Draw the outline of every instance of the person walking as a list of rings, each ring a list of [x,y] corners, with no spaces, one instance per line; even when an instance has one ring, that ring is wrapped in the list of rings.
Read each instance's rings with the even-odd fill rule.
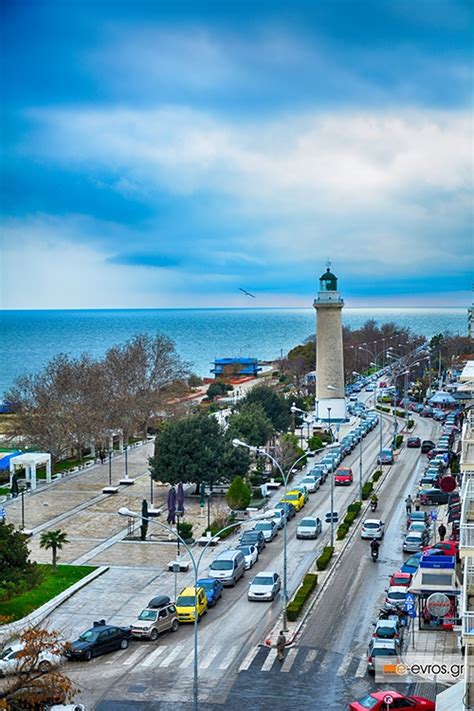
[[[415,510],[418,511],[420,510],[421,502],[419,496],[416,496],[415,501],[414,499]]]
[[[283,662],[285,657],[285,652],[286,638],[283,631],[280,631],[276,644],[277,653],[277,657],[278,661]]]
[[[412,506],[413,502],[410,494],[406,497],[405,501],[406,509],[406,514],[409,515],[412,511]]]
[[[438,532],[440,539],[441,542],[444,541],[445,535],[446,537],[447,530],[444,524],[442,523],[441,523],[438,528]]]

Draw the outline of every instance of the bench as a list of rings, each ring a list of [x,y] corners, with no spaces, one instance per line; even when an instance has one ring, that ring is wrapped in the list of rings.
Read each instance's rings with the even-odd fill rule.
[[[107,486],[102,489],[102,493],[107,494],[114,494],[118,493],[119,489],[119,487],[117,486]]]

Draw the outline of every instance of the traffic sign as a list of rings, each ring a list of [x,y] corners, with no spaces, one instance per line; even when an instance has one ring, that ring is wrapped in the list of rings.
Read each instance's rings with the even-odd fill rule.
[[[435,510],[431,510],[430,515],[431,515],[431,519],[432,521],[436,521],[437,519],[437,511]]]
[[[6,513],[5,508],[1,507],[0,508],[0,519],[1,521],[5,521],[6,517]]]
[[[325,519],[326,523],[337,522],[338,522],[338,512],[327,512],[325,515]]]
[[[394,697],[390,694],[385,694],[383,698],[384,703],[388,705],[389,707],[394,701]]]
[[[406,596],[404,604],[404,609],[412,619],[416,617],[416,607],[415,598],[413,594],[409,592]]]

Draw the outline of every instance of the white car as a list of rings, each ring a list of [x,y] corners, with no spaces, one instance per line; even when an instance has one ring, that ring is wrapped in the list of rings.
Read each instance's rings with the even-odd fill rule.
[[[81,704],[58,704],[60,705],[55,705],[51,707],[48,707],[48,711],[85,711],[85,706]]]
[[[361,538],[366,539],[382,539],[384,535],[384,522],[379,519],[367,519],[363,524],[361,530]]]
[[[312,476],[308,475],[301,479],[300,484],[305,486],[308,492],[312,493],[316,492],[320,485],[320,479]]]
[[[280,589],[281,585],[280,577],[276,572],[270,571],[263,571],[258,573],[249,585],[248,594],[248,599],[251,601],[273,601]]]
[[[0,676],[5,676],[9,674],[14,674],[19,671],[27,673],[32,671],[31,661],[20,655],[25,647],[20,642],[16,642],[9,645],[0,652]],[[62,659],[61,655],[55,655],[48,651],[38,653],[35,666],[40,672],[44,673],[57,666],[61,663]]]
[[[272,519],[267,521],[260,521],[255,524],[254,530],[262,532],[266,542],[270,542],[276,537],[278,533],[278,529],[276,524]]]
[[[273,509],[275,510],[270,510],[265,513],[269,516],[272,515],[272,519],[276,525],[279,530],[280,530],[286,525],[287,519],[285,511],[282,509]]]
[[[259,556],[259,552],[257,546],[249,545],[240,545],[235,548],[241,551],[244,557],[245,561],[245,569],[248,570],[258,561]]]
[[[316,517],[304,517],[299,521],[296,531],[296,539],[312,538],[310,539],[318,538],[322,531],[322,527],[321,520]]]

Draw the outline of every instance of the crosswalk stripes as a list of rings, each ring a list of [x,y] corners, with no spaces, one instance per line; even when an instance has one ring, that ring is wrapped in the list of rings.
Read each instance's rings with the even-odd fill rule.
[[[318,653],[319,652],[315,649],[310,649],[300,669],[302,673],[307,673],[315,660]]]
[[[117,653],[116,653],[110,658],[105,661],[105,664],[116,664],[117,660],[124,656],[129,654],[129,648],[118,651]]]
[[[281,672],[289,672],[291,669],[296,659],[299,650],[295,648],[290,648],[282,665]]]
[[[336,675],[339,677],[345,676],[351,662],[352,662],[353,658],[352,654],[348,653],[347,652],[344,656],[342,661],[337,670]]]
[[[354,678],[359,678],[363,677],[366,673],[367,662],[365,658],[361,658],[359,662],[358,666],[354,674]]]
[[[159,646],[154,649],[141,663],[134,668],[139,668],[139,666],[143,667],[147,667],[151,666],[160,655],[164,653],[167,649],[167,645],[162,645],[164,646]]]
[[[239,672],[248,670],[261,648],[259,647],[253,647],[246,656],[240,665],[238,670]]]
[[[266,659],[261,667],[260,671],[267,671],[271,668],[273,664],[276,659],[277,652],[276,649],[272,648],[273,649],[270,649]]]
[[[136,660],[143,654],[143,648],[140,646],[128,656],[123,662],[123,666],[130,666],[134,665]]]
[[[219,648],[213,648],[215,649],[211,649],[207,655],[205,655],[202,662],[200,662],[200,668],[203,669],[208,669],[211,664],[220,651]]]
[[[161,668],[165,668],[169,667],[176,657],[180,655],[185,645],[183,644],[177,644],[170,652],[165,659],[163,659],[159,665]]]
[[[238,646],[234,644],[229,650],[227,654],[224,658],[219,665],[219,670],[227,670],[235,656],[238,650]]]
[[[191,664],[194,658],[194,650],[193,648],[179,665],[179,668],[183,669],[187,667],[187,666]]]

